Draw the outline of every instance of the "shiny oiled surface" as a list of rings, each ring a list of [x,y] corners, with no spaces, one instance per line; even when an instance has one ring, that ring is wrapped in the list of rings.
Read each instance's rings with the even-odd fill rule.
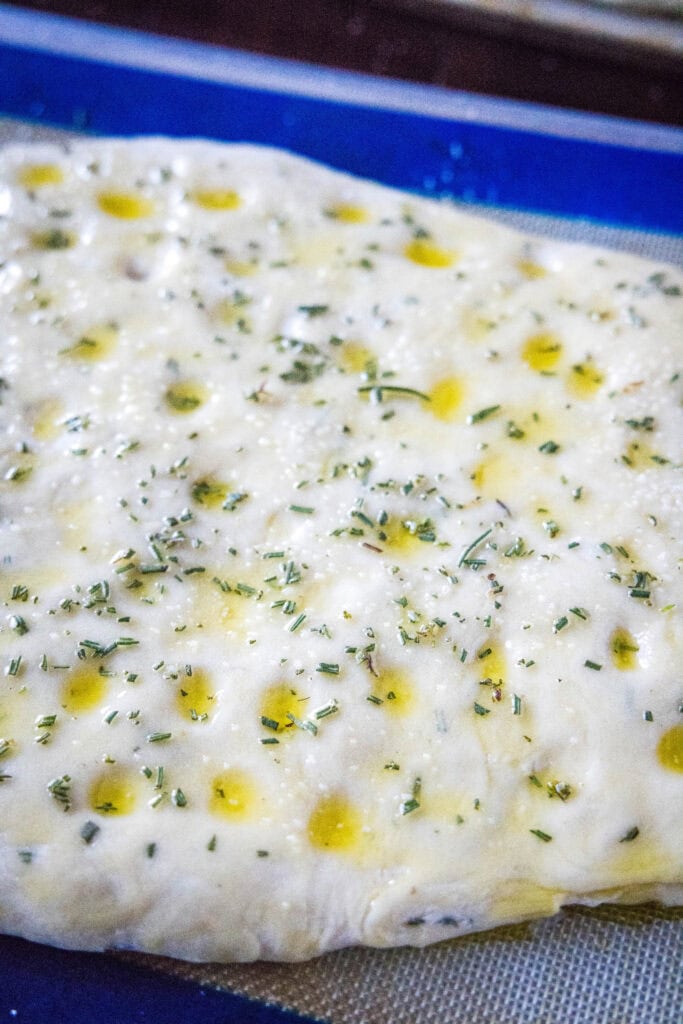
[[[682,876],[675,809],[682,766],[678,692],[668,667],[680,658],[675,542],[680,514],[676,483],[681,287],[675,270],[614,253],[530,238],[429,202],[330,172],[273,150],[151,140],[3,153],[5,230],[2,471],[5,617],[0,634],[6,681],[0,698],[3,834],[4,928],[87,947],[113,943],[201,958],[305,957],[343,944],[423,944],[508,921],[555,912],[563,902],[677,897]],[[97,912],[82,912],[89,891],[98,891]]]

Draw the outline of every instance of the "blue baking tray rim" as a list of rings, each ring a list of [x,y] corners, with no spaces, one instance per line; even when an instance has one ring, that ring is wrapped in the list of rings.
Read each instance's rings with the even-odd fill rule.
[[[683,233],[683,134],[680,130],[465,94],[429,86],[407,84],[81,22],[59,16],[17,10],[0,4],[0,111],[11,116],[97,134],[194,136],[274,145],[393,186],[478,204],[582,219],[624,227],[675,234]]]
[[[165,1024],[325,1024],[285,1009],[266,1005],[239,995],[186,981],[162,971],[150,970],[126,960],[94,953],[78,953],[46,947],[0,935],[0,1022],[22,1024]]]

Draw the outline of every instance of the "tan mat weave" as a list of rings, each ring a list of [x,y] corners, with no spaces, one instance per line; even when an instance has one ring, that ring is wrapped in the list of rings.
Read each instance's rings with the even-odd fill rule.
[[[664,910],[650,905],[639,907],[568,908],[556,918],[529,925],[502,928],[490,933],[466,937],[423,950],[346,950],[300,964],[199,965],[131,954],[118,954],[128,960],[190,980],[284,1006],[334,1024],[680,1024],[683,1019],[683,910]]]

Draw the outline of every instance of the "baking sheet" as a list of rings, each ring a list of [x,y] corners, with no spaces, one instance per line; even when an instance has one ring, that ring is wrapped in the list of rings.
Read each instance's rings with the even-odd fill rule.
[[[663,59],[680,57],[683,53],[683,4],[678,0],[374,0],[381,6],[402,8],[419,15],[464,21],[501,35],[522,35],[578,50],[592,50],[618,46],[626,48],[626,52],[612,52],[612,59],[626,59],[628,55]]]
[[[70,22],[66,19],[30,15],[0,7],[0,114],[0,142],[49,137],[66,143],[76,129],[124,134],[155,131],[274,143],[390,184],[434,195],[446,195],[526,229],[631,249],[664,261],[683,262],[683,133],[652,127],[368,79]],[[683,912],[652,907],[603,909],[569,909],[555,919],[466,938],[426,950],[346,950],[305,964],[193,965],[131,954],[79,954],[45,948],[7,937],[0,938],[0,1020],[67,1022],[82,1024],[257,1022],[267,1024],[301,1021],[300,1014],[337,1024],[552,1024],[562,1021],[608,1024],[680,1024],[680,973],[683,966]]]

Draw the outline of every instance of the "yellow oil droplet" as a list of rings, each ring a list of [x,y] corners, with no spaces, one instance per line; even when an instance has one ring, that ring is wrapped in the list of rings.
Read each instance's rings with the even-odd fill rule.
[[[683,773],[683,722],[673,726],[662,735],[657,746],[657,753],[659,761],[666,769],[680,773]]]
[[[456,252],[442,248],[427,238],[415,238],[404,248],[404,255],[414,263],[431,268],[446,268],[452,266],[456,259]]]
[[[228,326],[236,326],[243,331],[251,331],[251,322],[245,311],[245,304],[241,302],[235,302],[228,300],[224,300],[218,304],[215,310],[215,315],[218,320]]]
[[[230,485],[211,477],[204,477],[196,482],[192,488],[192,497],[196,502],[209,508],[218,508],[225,502],[227,497],[230,492]]]
[[[31,164],[24,167],[19,174],[19,181],[24,187],[32,189],[50,185],[54,185],[62,183],[64,179],[64,174],[62,169],[59,165],[51,163],[43,164]]]
[[[194,192],[192,197],[195,203],[205,209],[217,211],[228,210],[234,210],[240,207],[242,202],[241,198],[235,190],[217,189],[211,190],[198,190]]]
[[[355,807],[342,794],[331,794],[320,799],[310,816],[308,824],[308,837],[312,845],[319,849],[338,852],[347,852],[356,847],[361,836],[361,817]]]
[[[54,516],[61,528],[61,540],[70,550],[79,550],[83,545],[87,546],[91,543],[94,520],[92,501],[74,501],[54,508]]]
[[[341,347],[339,351],[339,362],[343,369],[350,373],[362,373],[370,363],[374,362],[375,357],[373,352],[368,348],[360,343],[352,341],[346,341]]]
[[[154,203],[146,197],[126,192],[101,192],[96,199],[101,210],[109,215],[120,219],[131,220],[146,218],[154,212]]]
[[[392,518],[379,529],[377,536],[377,542],[383,548],[389,548],[395,553],[401,552],[407,554],[422,549],[425,542],[421,541],[418,533],[412,530],[404,522],[397,518]]]
[[[546,268],[532,260],[523,259],[517,262],[517,268],[523,276],[530,280],[535,280],[547,276],[547,272]]]
[[[371,217],[368,212],[364,207],[356,205],[339,203],[329,208],[325,211],[326,215],[345,223],[367,223]]]
[[[62,685],[60,702],[67,712],[73,715],[94,710],[103,703],[107,686],[107,677],[100,674],[98,667],[92,665],[84,664],[78,667],[67,676]]]
[[[230,769],[221,773],[212,780],[209,806],[212,813],[236,820],[247,818],[253,816],[259,796],[258,791],[250,776],[245,772],[239,769]]]
[[[476,307],[472,307],[465,310],[462,316],[461,323],[462,332],[469,341],[478,342],[490,338],[491,332],[497,328],[499,320],[492,314],[488,316],[486,311]]]
[[[49,441],[58,436],[62,428],[63,406],[59,399],[47,399],[36,406],[33,415],[33,421],[32,432],[35,439],[41,441]]]
[[[414,686],[409,676],[400,669],[390,668],[381,672],[379,678],[375,680],[374,689],[374,695],[383,701],[382,707],[392,714],[400,717],[409,714],[415,703]]]
[[[500,646],[493,642],[487,642],[478,650],[476,664],[478,675],[481,680],[490,679],[493,686],[497,686],[506,680],[507,668],[505,656]]]
[[[77,360],[93,362],[106,358],[111,352],[116,344],[118,332],[115,327],[108,325],[100,325],[90,329],[84,334],[72,345],[66,349],[62,350],[60,354]]]
[[[562,346],[558,338],[553,333],[541,333],[529,337],[522,348],[522,357],[529,367],[538,372],[551,372],[557,364],[562,354]]]
[[[0,694],[0,735],[11,741],[12,745],[6,756],[18,751],[19,745],[15,738],[19,735],[29,736],[31,732],[31,721],[35,722],[35,708],[31,702],[31,694],[22,677],[5,677]],[[0,650],[11,650],[11,640],[12,634],[2,633],[0,637]]]
[[[570,390],[576,397],[583,398],[591,397],[602,385],[604,381],[604,376],[591,362],[586,363],[576,364],[572,367],[568,382]]]
[[[182,380],[173,383],[167,389],[164,396],[167,405],[174,412],[180,414],[188,414],[197,410],[206,400],[207,395],[205,387],[199,382],[192,380]]]
[[[654,468],[661,463],[651,447],[640,441],[633,441],[627,448],[622,457],[622,462],[630,468],[638,471]]]
[[[346,260],[345,239],[341,234],[337,225],[333,228],[314,233],[302,233],[293,240],[287,258],[288,262],[305,267],[317,267],[324,266],[328,268],[338,263],[342,257]]]
[[[291,720],[287,717],[289,713],[300,719],[302,715],[302,698],[289,686],[285,684],[275,684],[265,691],[261,704],[261,716],[271,723],[277,723],[277,731],[281,732],[291,726]]]
[[[177,705],[182,714],[190,719],[195,720],[208,716],[215,710],[216,702],[214,688],[211,679],[207,673],[201,669],[193,668],[192,675],[183,677],[180,683],[177,698]]]
[[[155,595],[161,593],[165,589],[162,582],[163,578],[155,573],[140,573],[137,569],[133,569],[122,576],[122,585],[133,596],[137,599],[146,603],[154,603]]]
[[[453,420],[461,404],[464,395],[464,391],[461,381],[453,376],[438,381],[430,391],[430,402],[426,407],[436,418],[448,422]]]
[[[503,420],[505,438],[515,442],[524,442],[537,447],[550,438],[559,443],[562,441],[564,421],[555,414],[542,410],[534,410],[530,415],[527,409],[521,408],[517,409],[508,407],[507,411],[510,418]]]
[[[59,228],[51,228],[42,231],[36,232],[31,235],[31,241],[33,246],[38,249],[47,250],[63,250],[72,248],[76,244],[77,238],[73,232]]]
[[[5,601],[9,601],[14,588],[20,586],[27,587],[29,594],[29,600],[37,593],[59,584],[63,579],[60,574],[59,566],[54,561],[48,566],[27,568],[29,567],[18,568],[10,572],[3,572],[0,576],[0,598]],[[5,630],[0,636],[10,637],[14,635]]]
[[[639,647],[631,633],[623,628],[617,628],[612,634],[610,641],[610,648],[612,660],[615,667],[623,671],[627,671],[632,670],[638,667],[638,663],[637,654]]]
[[[214,628],[225,629],[236,629],[252,606],[252,601],[224,583],[221,585],[221,569],[215,573],[209,572],[194,575],[190,578],[194,593],[192,603],[192,619],[189,624],[200,625],[203,630]]]
[[[139,779],[130,770],[120,766],[114,766],[102,772],[95,780],[89,789],[89,804],[92,810],[102,815],[128,815],[135,809],[140,784]]]
[[[435,792],[428,791],[421,794],[420,803],[422,813],[449,823],[456,825],[464,819],[471,812],[473,802],[462,794],[453,791]]]
[[[508,494],[518,492],[520,479],[518,466],[514,460],[492,455],[477,465],[473,472],[471,477],[475,490],[486,497],[501,498]]]
[[[226,269],[232,274],[236,276],[243,277],[250,276],[256,273],[259,264],[255,261],[248,261],[232,259],[228,259],[225,263]]]

